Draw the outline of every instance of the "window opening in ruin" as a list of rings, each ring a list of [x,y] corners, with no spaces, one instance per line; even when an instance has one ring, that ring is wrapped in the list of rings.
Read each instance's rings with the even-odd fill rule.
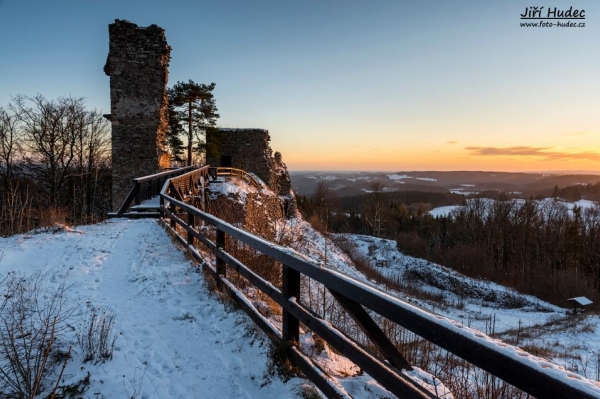
[[[228,155],[223,155],[221,156],[220,165],[222,167],[232,167],[232,157]]]

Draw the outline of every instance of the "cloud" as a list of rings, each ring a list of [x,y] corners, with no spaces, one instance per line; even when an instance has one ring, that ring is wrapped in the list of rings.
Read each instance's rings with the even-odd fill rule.
[[[582,132],[577,132],[566,134],[562,136],[563,138],[576,137],[595,136],[597,136],[597,133],[585,131],[580,131]]]
[[[447,141],[446,144],[455,145],[453,144],[458,144],[458,141]]]
[[[571,153],[567,152],[551,151],[552,147],[537,147],[521,146],[501,148],[499,147],[483,147],[469,146],[464,148],[469,151],[469,155],[476,156],[505,156],[528,157],[537,157],[543,160],[587,160],[600,162],[600,153],[590,152],[583,152]]]

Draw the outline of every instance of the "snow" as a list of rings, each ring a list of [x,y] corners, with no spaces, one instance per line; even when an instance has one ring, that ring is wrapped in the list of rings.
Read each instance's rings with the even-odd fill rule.
[[[426,181],[430,181],[434,182],[438,180],[434,178],[421,177],[419,178],[415,178],[418,180]]]
[[[342,272],[356,278],[362,278],[362,275],[354,269],[353,264],[349,257],[341,250],[332,241],[313,229],[309,223],[299,218],[294,218],[278,223],[278,230],[277,241],[286,241],[287,246],[305,257],[307,261],[312,261]]]
[[[271,193],[271,192],[258,177],[253,175],[254,179],[263,187],[260,190],[255,187],[244,180],[236,177],[219,177],[219,182],[210,182],[208,191],[210,198],[215,198],[221,195],[237,198],[242,202],[246,203],[247,193],[256,193],[260,191],[266,193]]]
[[[600,365],[595,361],[600,350],[600,320],[596,314],[581,315],[575,319],[567,310],[542,301],[532,296],[520,294],[503,286],[486,281],[469,278],[450,269],[424,260],[405,255],[398,251],[394,241],[361,235],[336,235],[336,240],[346,239],[351,241],[360,254],[371,260],[373,265],[384,265],[376,267],[380,274],[401,281],[410,280],[420,290],[441,298],[441,300],[422,299],[396,292],[398,298],[415,305],[415,312],[444,322],[463,335],[480,340],[486,346],[502,351],[507,356],[539,370],[592,395],[600,397],[600,383],[585,378],[595,378]],[[523,332],[519,345],[549,348],[556,358],[542,358],[534,356],[517,347],[503,342],[504,337],[512,340],[517,329]],[[458,287],[459,294],[453,292]]]
[[[571,210],[576,206],[583,208],[581,209],[592,208],[598,204],[594,201],[588,200],[583,200],[583,199],[577,201],[573,203],[566,203],[567,207]]]
[[[587,298],[582,296],[582,297],[569,298],[568,301],[573,301],[582,306],[586,306],[592,304],[593,302]]]
[[[65,373],[68,383],[80,380],[89,372],[91,376],[89,392],[97,396],[123,398],[138,395],[142,398],[185,397],[244,397],[248,398],[277,397],[299,397],[304,381],[296,378],[285,384],[279,379],[268,374],[267,346],[252,330],[252,324],[243,314],[233,312],[220,302],[207,289],[189,261],[171,242],[156,221],[114,219],[108,223],[72,229],[62,226],[0,240],[0,277],[12,270],[25,274],[44,271],[49,287],[56,287],[64,280],[70,287],[67,293],[70,303],[78,304],[77,315],[80,322],[91,307],[113,309],[116,315],[115,330],[118,334],[113,360],[99,364],[83,363],[80,349],[75,345]],[[449,269],[399,253],[394,241],[359,235],[342,235],[354,243],[360,252],[379,266],[380,273],[404,281],[409,275],[422,290],[442,299],[435,302],[390,291],[389,298],[400,297],[419,314],[425,314],[472,338],[481,339],[488,346],[505,351],[507,356],[545,370],[600,397],[600,386],[573,373],[575,359],[581,360],[584,375],[593,371],[588,365],[600,351],[600,334],[597,315],[583,318],[578,329],[558,329],[536,334],[534,328],[555,323],[568,323],[563,309],[492,283],[467,278]],[[280,235],[294,238],[287,246],[324,266],[361,280],[366,290],[374,284],[356,270],[348,257],[329,239],[315,231],[302,219],[291,219],[280,224]],[[325,346],[321,352],[313,352],[317,346],[310,333],[301,335],[301,346],[315,357],[317,363],[337,377],[344,389],[356,398],[385,397],[390,395],[366,374],[357,375],[356,366]],[[528,331],[526,342],[562,348],[573,356],[570,365],[564,360],[564,367],[534,356],[496,339],[515,330],[517,326]],[[245,200],[247,193],[257,189],[239,181],[234,184],[224,183],[211,184],[211,190]],[[440,388],[427,372],[416,369],[409,376],[415,380]],[[470,290],[459,295],[451,290],[456,285]]]
[[[434,217],[444,216],[448,216],[452,211],[461,207],[460,205],[451,205],[449,206],[443,206],[434,208],[428,212],[428,213]]]
[[[555,203],[564,206],[570,216],[573,216],[573,210],[575,206],[579,207],[583,210],[590,208],[593,208],[600,205],[594,201],[588,200],[581,200],[574,202],[569,202],[552,198],[547,198],[535,201],[541,211],[548,208]],[[448,216],[453,210],[462,208],[463,206],[456,205],[454,206],[447,206],[437,207],[428,212],[433,216]],[[473,201],[475,200],[482,201],[486,209],[492,206],[495,200],[488,198],[479,198],[475,199],[467,199],[467,201]],[[476,192],[458,191],[463,189],[451,190],[452,193],[465,195],[472,194],[477,194]],[[522,199],[513,199],[511,200],[520,206],[526,201]]]
[[[479,193],[480,192],[472,191],[464,191],[464,189],[462,188],[459,188],[455,189],[451,189],[450,192],[454,194],[465,195],[475,195]]]
[[[360,189],[363,191],[367,193],[372,193],[376,192],[375,190],[371,190],[363,188],[364,189]],[[390,191],[390,188],[386,187],[384,187],[380,190],[383,191]],[[405,182],[398,182],[402,184]]]
[[[43,232],[0,239],[0,277],[13,270],[25,275],[40,271],[46,276],[45,282],[50,289],[64,281],[69,288],[66,292],[68,303],[77,307],[75,317],[71,322],[76,331],[91,307],[110,309],[115,313],[116,344],[112,360],[97,364],[83,363],[81,351],[76,343],[73,347],[73,357],[65,371],[66,382],[77,382],[90,373],[89,397],[126,398],[135,396],[141,398],[211,398],[234,397],[257,398],[297,398],[304,380],[295,378],[285,384],[278,378],[269,376],[267,353],[268,346],[261,336],[254,333],[248,318],[223,304],[204,285],[202,275],[197,273],[181,251],[177,249],[156,221],[114,219],[107,223],[70,229],[59,227]]]
[[[160,206],[160,196],[155,196],[143,202],[142,203],[139,207],[138,205],[137,208],[156,208]]]
[[[495,331],[499,332],[513,328],[521,318],[525,324],[544,323],[557,314],[563,315],[565,310],[544,302],[534,297],[521,295],[503,286],[490,282],[468,278],[448,268],[424,260],[406,255],[397,250],[395,241],[362,235],[344,234],[338,236],[350,240],[361,254],[371,260],[375,264],[386,264],[378,269],[383,274],[391,278],[399,277],[405,282],[407,274],[413,276],[422,289],[432,294],[442,295],[445,302],[451,304],[461,302],[461,309],[457,309],[408,297],[400,293],[400,297],[407,299],[421,307],[457,320],[462,320],[469,325],[484,331],[488,326],[491,315],[496,317]],[[495,298],[499,301],[510,302],[517,301],[525,306],[519,308],[503,308],[500,303],[488,301],[482,298]],[[461,286],[462,290],[462,297],[452,292],[451,286]],[[467,287],[472,296],[464,295]],[[426,277],[426,281],[419,281]]]
[[[412,178],[413,177],[404,174],[400,175],[401,174],[389,174],[388,177],[391,180],[399,180]]]

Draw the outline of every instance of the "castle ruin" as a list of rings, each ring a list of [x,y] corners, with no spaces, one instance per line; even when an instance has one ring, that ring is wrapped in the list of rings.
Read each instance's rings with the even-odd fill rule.
[[[119,206],[127,196],[132,186],[132,179],[138,177],[158,172],[162,167],[169,167],[169,158],[163,147],[168,127],[168,100],[166,91],[171,48],[166,41],[164,30],[156,25],[152,25],[146,28],[139,27],[131,22],[117,19],[109,27],[109,52],[104,71],[110,78],[111,113],[105,116],[112,122],[112,200],[113,208]]]
[[[208,130],[206,134],[207,150],[206,163],[212,166],[230,167],[244,170],[255,174],[277,195],[281,197],[281,201],[284,205],[284,214],[291,217],[295,211],[295,201],[291,189],[290,177],[286,166],[283,162],[281,154],[277,151],[274,155],[269,143],[270,137],[268,130],[251,128],[227,129],[222,128]]]
[[[168,107],[167,86],[171,47],[167,43],[164,30],[156,25],[142,28],[131,22],[117,19],[109,27],[109,52],[104,71],[110,78],[111,113],[105,116],[112,122],[112,208],[120,206],[128,195],[134,178],[153,174],[169,166],[170,159],[164,148],[168,123]],[[207,165],[238,168],[255,174],[278,196],[283,216],[293,216],[295,212],[295,202],[291,189],[289,174],[279,152],[274,154],[269,144],[270,139],[269,132],[263,129],[210,129],[206,132],[207,152]]]

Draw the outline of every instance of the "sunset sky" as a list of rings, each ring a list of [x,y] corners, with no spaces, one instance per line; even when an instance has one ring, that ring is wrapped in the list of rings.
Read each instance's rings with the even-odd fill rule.
[[[166,1],[0,0],[0,106],[6,106],[14,94],[41,95],[54,99],[63,96],[85,97],[88,107],[110,112],[109,79],[102,70],[108,53],[108,24],[123,18],[142,26],[157,24],[166,30],[167,40],[172,47],[169,83],[191,79],[199,83],[216,82],[215,94],[222,127],[258,127],[270,130],[273,150],[280,151],[290,170],[470,170],[537,171],[576,170],[600,171],[600,2],[577,0],[530,3],[519,1],[328,1]],[[585,27],[520,28],[520,16],[529,5],[549,8],[585,10]]]

